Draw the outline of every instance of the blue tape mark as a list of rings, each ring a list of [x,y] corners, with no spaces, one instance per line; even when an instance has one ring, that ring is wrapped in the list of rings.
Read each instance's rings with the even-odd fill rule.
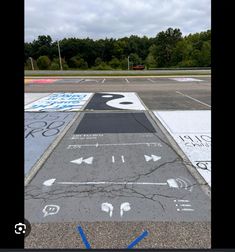
[[[79,233],[86,248],[86,249],[90,249],[91,247],[88,241],[87,240],[85,235],[81,226],[77,226],[77,230]]]
[[[132,248],[143,239],[148,235],[148,231],[144,231],[141,235],[134,240],[131,244],[129,244],[127,248],[130,249]]]

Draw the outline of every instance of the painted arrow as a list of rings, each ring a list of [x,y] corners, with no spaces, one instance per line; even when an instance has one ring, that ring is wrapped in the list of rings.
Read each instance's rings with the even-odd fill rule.
[[[93,157],[90,157],[86,159],[82,159],[84,158],[82,156],[81,158],[73,160],[74,161],[69,161],[72,163],[79,164],[79,165],[83,163],[83,162],[87,164],[92,164],[93,160]]]
[[[179,188],[179,186],[176,180],[174,179],[168,179],[167,182],[163,183],[149,182],[119,182],[105,181],[87,182],[56,182],[56,180],[57,179],[53,178],[43,182],[43,185],[48,187],[51,186],[56,183],[56,184],[65,185],[151,185],[160,186],[164,186],[168,185],[171,188]]]
[[[152,156],[144,155],[146,162],[151,161],[149,160],[153,160],[155,162],[161,159],[161,157],[160,156],[150,155]]]

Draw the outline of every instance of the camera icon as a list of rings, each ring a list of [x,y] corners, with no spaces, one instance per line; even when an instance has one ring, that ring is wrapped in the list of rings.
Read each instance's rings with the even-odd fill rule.
[[[19,223],[15,225],[15,234],[25,234],[26,232],[26,225],[22,223]]]

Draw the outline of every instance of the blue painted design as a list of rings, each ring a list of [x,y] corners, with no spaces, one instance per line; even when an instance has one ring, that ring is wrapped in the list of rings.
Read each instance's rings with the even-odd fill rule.
[[[132,248],[143,239],[148,235],[148,231],[145,231],[131,243],[128,245],[127,249],[131,249]],[[85,235],[81,226],[77,226],[77,230],[79,233],[86,248],[87,249],[91,249],[91,247],[88,241],[87,240]]]
[[[58,111],[62,110],[61,111],[65,110],[67,111],[75,109],[81,109],[86,101],[92,94],[93,93],[54,93],[46,97],[40,99],[27,105],[25,108],[26,111],[54,111],[52,110]]]
[[[87,240],[85,235],[81,226],[79,226],[78,225],[77,230],[79,233],[86,248],[86,249],[90,249],[91,247],[88,241]]]
[[[131,243],[129,244],[127,248],[130,249],[132,248],[143,239],[148,235],[148,231],[145,231]]]

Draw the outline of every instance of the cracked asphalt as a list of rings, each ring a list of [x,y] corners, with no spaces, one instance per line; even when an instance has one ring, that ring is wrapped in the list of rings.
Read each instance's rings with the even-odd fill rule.
[[[202,187],[206,184],[196,178],[186,166],[192,166],[188,159],[180,155],[172,141],[161,129],[158,122],[148,110],[139,112],[145,115],[148,122],[154,127],[154,132],[145,131],[150,128],[143,119],[136,120],[136,111],[117,111],[114,115],[120,116],[129,112],[135,120],[133,124],[133,133],[125,133],[129,122],[122,124],[122,133],[106,133],[106,126],[114,111],[81,111],[78,117],[48,157],[43,161],[42,165],[35,175],[25,188],[25,218],[33,225],[30,235],[25,238],[25,248],[85,248],[80,236],[76,230],[77,225],[81,225],[92,248],[125,248],[139,235],[146,230],[150,234],[134,247],[137,248],[211,248],[211,229],[210,198],[204,191]],[[137,91],[147,108],[156,110],[161,109],[169,109],[169,104],[177,103],[175,110],[187,106],[187,109],[201,109],[203,105],[192,100],[177,96],[175,90],[187,91],[190,95],[197,94],[197,100],[203,94],[203,101],[209,104],[210,90],[209,83],[210,79],[205,78],[203,82],[197,83],[177,83],[158,79],[155,84],[151,81],[146,89],[146,80],[137,80],[138,84],[133,84],[134,79],[125,84],[125,91]],[[25,92],[58,92],[58,89],[65,92],[76,91],[92,92],[101,91],[118,91],[121,87],[116,80],[100,87],[99,82],[85,85],[69,82],[67,87],[65,80],[59,84],[41,85],[27,84]],[[100,125],[100,131],[83,134],[79,134],[79,126],[87,114],[98,116],[100,112],[105,115],[104,126]],[[56,206],[54,210],[47,210],[50,214],[46,216],[43,210],[49,205]],[[144,132],[134,133],[137,126]],[[95,117],[88,123],[96,124]],[[127,208],[121,207],[125,203],[129,204]],[[57,214],[52,213],[57,208]],[[155,90],[150,92],[149,87]],[[178,98],[176,103],[174,96]],[[105,203],[106,207],[101,206]]]

